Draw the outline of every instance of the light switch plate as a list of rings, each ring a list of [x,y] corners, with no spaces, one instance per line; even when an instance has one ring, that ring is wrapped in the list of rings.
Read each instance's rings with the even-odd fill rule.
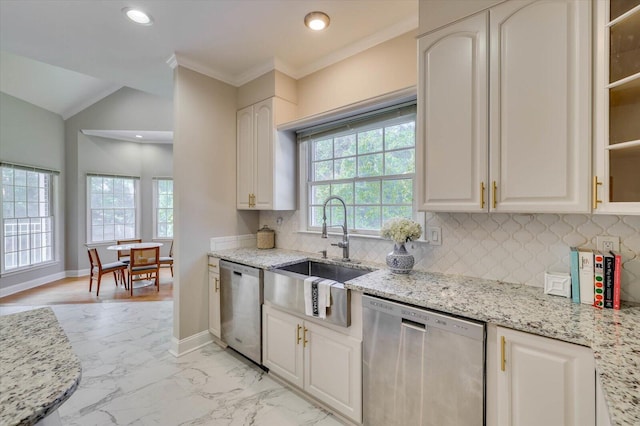
[[[442,234],[441,227],[430,226],[432,227],[427,227],[427,241],[428,239],[430,245],[442,245]]]
[[[619,252],[620,242],[620,238],[612,236],[597,236],[597,249],[604,252],[614,251],[615,252]]]

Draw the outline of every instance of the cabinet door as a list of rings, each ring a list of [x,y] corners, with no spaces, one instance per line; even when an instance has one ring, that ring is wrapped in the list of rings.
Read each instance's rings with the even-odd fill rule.
[[[490,9],[490,176],[492,191],[495,196],[495,211],[523,212],[589,212],[590,120],[591,91],[590,66],[590,14],[591,2],[580,0],[541,1],[510,1]]]
[[[237,112],[237,209],[246,209],[250,208],[250,197],[254,191],[253,183],[254,181],[255,156],[254,149],[254,127],[253,106],[250,106]]]
[[[216,337],[220,339],[221,335],[220,299],[220,277],[216,269],[209,267],[209,331]]]
[[[341,334],[309,322],[305,322],[306,332],[304,380],[305,384],[305,391],[349,418],[359,423],[362,421],[362,356],[361,341],[349,336]]]
[[[275,130],[274,126],[273,109],[273,99],[268,99],[254,105],[255,147],[255,175],[254,179],[255,195],[255,209],[271,209],[273,202],[273,194],[274,154],[273,150]]]
[[[535,426],[542,425],[595,426],[595,370],[593,354],[589,348],[499,327],[497,330],[498,346],[505,349],[496,351],[499,357],[497,373],[497,414],[499,426]],[[504,369],[501,367],[504,358]]]
[[[592,206],[593,213],[616,214],[640,214],[640,132],[640,83],[640,45],[637,41],[640,37],[640,4],[636,1],[613,1],[604,0],[596,2],[596,52],[594,114],[595,129],[594,142],[594,173]]]
[[[417,159],[418,165],[417,189],[419,209],[435,211],[485,211],[487,168],[488,154],[487,59],[487,13],[482,13],[423,37],[419,41],[419,66]]]
[[[263,364],[280,377],[301,388],[303,387],[303,322],[294,316],[273,309],[267,305],[263,305]]]

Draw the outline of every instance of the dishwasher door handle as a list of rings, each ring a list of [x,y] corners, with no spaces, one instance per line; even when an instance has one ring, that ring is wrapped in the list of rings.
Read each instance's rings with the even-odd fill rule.
[[[419,323],[403,318],[402,319],[402,325],[403,327],[407,327],[413,329],[417,331],[426,332],[426,325],[424,324]]]

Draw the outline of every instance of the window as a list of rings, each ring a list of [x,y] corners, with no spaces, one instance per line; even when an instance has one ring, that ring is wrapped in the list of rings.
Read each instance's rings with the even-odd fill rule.
[[[347,208],[347,226],[356,233],[371,234],[377,233],[386,220],[396,217],[413,218],[413,194],[415,167],[415,105],[392,108],[384,112],[353,119],[329,130],[311,131],[302,131],[300,139],[307,142],[308,168],[307,172],[308,230],[317,230],[322,226],[323,203],[331,194],[344,198]],[[327,208],[327,224],[332,225],[342,224],[344,220],[342,203],[332,201]]]
[[[173,238],[173,180],[166,178],[154,178],[154,238],[163,239],[169,239]]]
[[[6,163],[0,163],[2,178],[2,250],[2,272],[8,272],[23,269],[53,261],[55,256],[54,249],[54,207],[53,190],[57,172],[14,165]]]
[[[113,241],[125,239],[135,238],[138,233],[137,206],[137,198],[139,178],[133,177],[111,176],[87,174],[88,201],[88,242],[92,243]]]

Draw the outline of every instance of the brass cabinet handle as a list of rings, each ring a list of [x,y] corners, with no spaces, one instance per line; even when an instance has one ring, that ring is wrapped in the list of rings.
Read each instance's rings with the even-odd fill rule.
[[[598,205],[598,203],[602,203],[602,200],[599,200],[597,196],[598,192],[597,189],[598,185],[602,185],[602,182],[599,182],[597,176],[593,176],[592,193],[592,198],[593,200],[592,205],[593,209],[597,209]]]
[[[480,186],[481,194],[481,200],[480,205],[481,203],[481,209],[484,209],[485,205],[485,187],[484,182],[481,182]]]
[[[493,181],[492,186],[492,208],[495,209],[496,207],[497,201],[496,197],[497,189],[496,181]]]
[[[307,337],[307,333],[308,329],[305,327],[304,326],[303,334],[304,338],[303,343],[303,347],[306,347],[306,345],[308,342]]]
[[[208,264],[208,266],[213,268],[217,268],[219,266],[216,264]]]
[[[215,280],[215,291],[218,292],[219,290],[219,278],[216,277]]]
[[[501,336],[501,371],[505,371],[505,366],[506,362],[505,353],[506,340],[504,336]]]
[[[297,344],[299,344],[302,339],[300,335],[300,331],[302,328],[302,326],[298,324],[297,327]]]

